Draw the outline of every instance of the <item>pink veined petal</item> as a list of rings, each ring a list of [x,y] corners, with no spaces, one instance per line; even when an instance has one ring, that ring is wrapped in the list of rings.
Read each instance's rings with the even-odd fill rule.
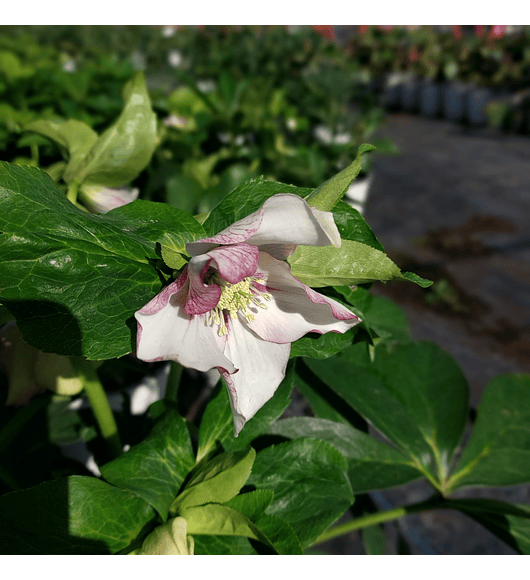
[[[296,245],[303,245],[324,246],[329,245],[340,246],[340,235],[330,212],[321,211],[310,207],[299,195],[279,193],[269,198],[259,210],[236,222],[215,236],[187,244],[187,250],[192,256],[204,253],[217,245],[239,244],[243,242],[256,246],[268,246],[267,251],[278,258],[286,257],[294,251]],[[281,246],[276,254],[274,247],[278,245]]]
[[[230,373],[236,372],[236,368],[233,364],[224,354],[226,342],[226,336],[220,337],[217,332],[217,326],[208,326],[205,316],[188,316],[183,309],[186,298],[186,288],[184,287],[177,294],[173,294],[168,302],[162,309],[147,313],[140,311],[135,313],[139,328],[137,343],[137,356],[142,360],[150,362],[161,360],[175,360],[184,366],[201,371],[206,371],[216,367]]]
[[[245,278],[253,275],[257,270],[259,259],[259,248],[244,243],[235,245],[229,246],[220,246],[208,252],[207,254],[215,264],[222,278],[232,284],[240,282]],[[192,261],[197,258],[192,258]]]
[[[292,276],[289,265],[261,252],[259,271],[266,280],[266,291],[270,293],[271,301],[260,300],[268,308],[264,309],[252,305],[247,309],[254,314],[255,320],[248,322],[244,319],[243,324],[245,324],[264,340],[276,343],[290,343],[310,332],[324,333],[331,332],[343,333],[362,321],[356,315],[334,300],[316,292]],[[255,285],[261,292],[265,289],[260,285]]]
[[[220,286],[216,284],[207,284],[203,281],[213,259],[207,254],[190,259],[188,264],[189,282],[189,291],[184,309],[187,315],[199,315],[207,313],[216,307],[221,295],[222,291]]]
[[[264,341],[243,326],[240,321],[231,319],[225,353],[239,370],[235,375],[219,368],[219,370],[227,384],[234,421],[234,436],[237,436],[247,421],[272,397],[285,375],[286,368],[290,353],[290,344],[277,344]]]
[[[145,314],[152,314],[157,312],[167,305],[172,295],[178,293],[188,281],[188,267],[186,266],[183,270],[179,278],[170,284],[165,288],[148,303],[138,311],[138,313]]]

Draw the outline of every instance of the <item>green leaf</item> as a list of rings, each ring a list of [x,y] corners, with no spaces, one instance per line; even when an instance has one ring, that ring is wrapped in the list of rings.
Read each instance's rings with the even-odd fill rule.
[[[240,185],[228,195],[213,209],[203,225],[208,235],[215,235],[235,222],[247,216],[260,208],[267,199],[278,193],[291,193],[302,196],[306,195],[310,191],[306,188],[301,188],[277,182],[267,181],[261,177],[247,181]]]
[[[430,287],[434,282],[429,280],[422,278],[416,274],[411,272],[401,272],[401,278],[415,283],[421,287],[426,288]]]
[[[2,544],[2,553],[23,555],[36,554],[50,555],[55,554],[112,554],[126,549],[155,520],[155,512],[147,502],[131,493],[114,487],[93,477],[72,476],[68,478],[43,483],[30,489],[9,493],[0,497],[0,540]]]
[[[195,460],[186,423],[174,410],[168,410],[157,423],[145,440],[133,447],[126,453],[113,461],[101,467],[101,472],[103,476],[109,483],[133,492],[151,504],[165,521],[171,504],[177,495],[185,479],[195,464]]]
[[[206,235],[203,228],[199,222],[187,213],[179,209],[160,203],[142,200],[137,200],[113,210],[104,215],[106,219],[115,221],[116,225],[128,233],[133,234],[144,240],[159,244],[167,251],[183,253],[187,255],[186,248],[186,243],[202,238]]]
[[[464,374],[454,359],[447,353],[434,343],[416,342],[399,348],[392,355],[379,348],[376,352],[374,366],[377,372],[384,376],[386,387],[401,403],[414,423],[420,430],[424,439],[431,448],[437,463],[440,477],[445,478],[448,472],[452,457],[465,429],[468,413],[469,388]]]
[[[469,440],[463,452],[454,474],[451,479],[454,487],[478,485],[504,486],[530,482],[530,374],[503,374],[492,379],[486,387],[479,407],[477,419]]]
[[[407,319],[403,311],[397,304],[383,296],[373,295],[369,305],[363,309],[362,314],[364,322],[382,339],[386,341],[394,341],[404,344],[411,341],[411,334]]]
[[[202,534],[228,536],[242,536],[258,540],[280,554],[294,554],[301,555],[302,551],[293,529],[280,519],[272,516],[263,516],[259,520],[266,531],[272,537],[273,541],[253,522],[243,514],[228,506],[215,504],[202,505],[204,506],[188,507],[183,510],[183,516],[187,522],[189,534],[196,535]]]
[[[230,437],[233,437],[233,418],[226,386],[223,381],[220,381],[217,386],[210,401],[206,407],[199,426],[197,460],[198,462],[215,450],[226,440]]]
[[[370,227],[359,212],[348,204],[341,201],[333,208],[333,216],[341,237],[344,240],[349,240],[359,242],[384,252],[384,248],[379,241]]]
[[[271,490],[267,490],[257,490],[242,494],[236,495],[224,504],[243,514],[248,518],[253,521],[257,520],[262,515],[273,500],[274,494]]]
[[[403,277],[398,267],[382,252],[372,247],[362,243],[343,239],[340,248],[329,246],[320,247],[310,246],[298,246],[295,251],[287,260],[291,266],[292,274],[302,282],[312,287],[336,286],[360,284],[380,280],[402,279]]]
[[[310,206],[326,211],[332,210],[336,203],[341,200],[350,185],[358,175],[362,167],[362,154],[375,149],[375,145],[363,144],[359,146],[356,158],[349,166],[312,191],[310,195],[305,199]]]
[[[197,555],[257,555],[258,553],[249,542],[248,538],[240,536],[216,536],[199,534],[194,537],[195,547],[194,554]]]
[[[157,144],[157,120],[152,108],[142,71],[137,73],[124,89],[125,106],[119,118],[97,140],[81,165],[75,167],[75,171],[66,171],[65,176],[66,182],[91,183],[112,187],[119,187],[132,181],[148,164]]]
[[[369,526],[361,530],[362,540],[363,546],[367,555],[387,555],[388,552],[387,547],[387,541],[385,531],[382,525],[378,524],[378,525]]]
[[[526,505],[511,504],[491,499],[478,498],[474,499],[447,499],[447,507],[460,510],[482,525],[518,552],[525,555],[530,555],[530,508]]]
[[[352,489],[354,494],[362,493],[399,486],[422,477],[421,473],[411,465],[410,461],[403,453],[370,435],[348,425],[329,420],[305,417],[282,419],[272,424],[269,429],[269,433],[286,437],[291,439],[306,438],[318,439],[329,442],[348,459],[348,473]]]
[[[308,439],[299,439],[266,448],[258,453],[247,485],[252,485],[257,489],[266,489],[274,491],[274,499],[265,513],[282,518],[292,526],[303,548],[313,541],[353,503],[353,494],[346,474],[347,468],[346,459],[333,447],[326,442]]]
[[[254,450],[250,447],[243,451],[232,453],[223,453],[216,456],[198,469],[182,491],[171,505],[171,513],[183,515],[186,508],[194,506],[201,506],[210,502],[223,503],[229,500],[239,492],[249,477],[256,454]]]
[[[299,356],[317,358],[327,358],[341,351],[352,344],[357,332],[357,327],[355,327],[342,334],[340,333],[330,332],[325,334],[319,335],[315,333],[311,333],[292,343],[291,349],[290,358],[294,358]]]
[[[390,440],[400,447],[402,451],[418,465],[431,466],[434,462],[431,448],[426,442],[419,427],[415,422],[404,402],[385,383],[384,378],[376,374],[368,368],[354,365],[346,359],[338,358],[321,360],[306,359],[305,362],[309,368],[349,405],[360,414]]]
[[[70,184],[74,179],[89,152],[98,139],[97,133],[87,124],[74,119],[53,121],[40,119],[26,125],[25,130],[35,132],[45,136],[59,144],[65,158],[69,160],[68,164],[65,169],[65,181]]]
[[[133,315],[160,291],[162,283],[160,275],[154,267],[160,257],[156,250],[156,241],[173,250],[181,248],[186,242],[205,235],[199,223],[183,212],[163,204],[138,201],[103,215],[93,215],[76,208],[53,183],[47,174],[34,168],[16,166],[0,162],[0,298],[13,314],[27,342],[46,352],[97,359],[113,358],[129,353],[133,348],[136,325]]]

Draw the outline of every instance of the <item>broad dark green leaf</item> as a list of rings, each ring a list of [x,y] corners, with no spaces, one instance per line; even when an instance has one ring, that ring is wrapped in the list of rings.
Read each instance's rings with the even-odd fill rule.
[[[292,526],[304,548],[314,540],[352,504],[353,496],[346,472],[348,467],[346,459],[332,446],[325,442],[312,439],[299,439],[266,448],[258,453],[248,483],[258,489],[266,489],[274,491],[274,498],[267,510],[267,514],[279,517]]]
[[[161,290],[162,279],[153,265],[159,260],[155,240],[173,247],[202,235],[202,230],[197,222],[174,208],[150,202],[137,202],[104,215],[93,215],[76,208],[53,183],[47,174],[34,168],[11,165],[0,162],[0,298],[13,314],[26,340],[33,346],[46,352],[97,359],[113,358],[124,355],[134,348],[136,324],[132,316]]]
[[[155,517],[155,512],[147,502],[131,493],[117,488],[93,477],[72,476],[66,479],[50,481],[29,489],[10,493],[0,497],[0,529],[1,553],[15,555],[41,554],[45,555],[62,554],[112,554],[125,549],[140,535],[148,530]]]
[[[384,377],[374,373],[373,369],[356,366],[346,359],[333,358],[322,360],[306,359],[306,363],[313,372],[344,400],[346,404],[350,405],[368,421],[419,465],[430,466],[434,463],[431,447],[426,442],[420,429],[405,403],[386,383]]]
[[[239,186],[222,200],[212,211],[204,223],[204,228],[209,236],[214,235],[218,233],[233,223],[247,216],[260,208],[268,198],[278,193],[292,193],[303,197],[311,191],[306,188],[301,188],[277,182],[267,181],[260,177],[245,182]]]
[[[258,553],[249,542],[248,538],[239,536],[222,536],[202,535],[200,534],[193,537],[195,544],[194,555],[257,555]]]
[[[333,209],[334,220],[336,224],[342,239],[345,239],[362,243],[384,252],[384,249],[372,230],[358,211],[346,203],[341,201]]]
[[[496,500],[480,498],[475,499],[447,500],[448,507],[460,510],[475,520],[501,539],[518,552],[525,555],[530,555],[530,508],[526,505],[511,504]]]
[[[323,419],[304,417],[286,419],[274,422],[269,428],[269,433],[283,436],[291,439],[306,438],[314,438],[329,442],[343,454],[348,460],[348,473],[353,492],[355,494],[398,486],[422,477],[421,473],[411,465],[410,461],[403,453],[370,435],[345,424]]]
[[[221,453],[203,465],[199,466],[183,490],[171,505],[171,513],[181,515],[188,507],[199,506],[210,503],[224,503],[236,496],[249,477],[256,454],[253,448],[248,447],[246,450],[233,453]]]
[[[124,90],[125,106],[119,118],[100,136],[86,156],[83,163],[75,167],[75,172],[68,170],[65,174],[66,182],[91,183],[111,187],[119,187],[132,181],[148,164],[157,144],[157,118],[151,107],[151,103],[142,72],[138,72],[126,86]]]
[[[108,212],[105,217],[110,220],[115,220],[118,227],[129,233],[154,243],[158,242],[164,248],[178,252],[185,252],[186,243],[205,237],[204,229],[194,218],[184,211],[164,204],[142,200],[135,201]]]
[[[422,434],[424,439],[432,449],[441,477],[446,478],[453,454],[463,434],[467,422],[469,390],[466,378],[455,360],[447,353],[434,343],[416,342],[397,349],[394,353],[390,354],[381,349],[376,350],[374,365],[375,370],[383,376],[385,384],[391,393],[398,399]]]
[[[308,196],[306,201],[312,206],[316,207],[321,210],[330,211],[346,192],[348,188],[362,169],[362,154],[375,149],[375,146],[368,144],[363,144],[359,146],[357,155],[355,159],[350,165],[318,187]]]
[[[451,479],[453,487],[480,485],[502,486],[530,482],[530,375],[520,374],[504,374],[493,378],[488,384],[482,398],[478,412],[477,420],[468,443],[463,452],[454,474]]]
[[[316,358],[327,358],[341,351],[352,344],[357,332],[357,326],[342,334],[333,332],[320,335],[314,333],[307,335],[292,343],[290,357],[293,358],[298,356],[302,356]]]
[[[394,341],[403,344],[405,344],[411,341],[411,335],[409,325],[406,317],[403,311],[397,304],[382,296],[373,295],[369,305],[362,311],[363,320],[380,338],[386,341]]]
[[[226,386],[223,381],[220,381],[217,386],[212,397],[205,410],[199,427],[198,440],[197,460],[198,462],[222,445],[222,442],[233,436],[233,418]]]
[[[147,501],[156,509],[164,521],[167,519],[169,508],[179,491],[184,480],[195,464],[195,460],[187,427],[185,421],[173,410],[168,410],[157,423],[146,439],[115,460],[101,467],[102,476],[112,484],[133,492]]]

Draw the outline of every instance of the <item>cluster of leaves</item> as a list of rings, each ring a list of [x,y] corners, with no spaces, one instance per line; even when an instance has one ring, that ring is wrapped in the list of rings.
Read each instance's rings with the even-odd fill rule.
[[[143,431],[126,439],[134,447],[113,461],[100,464],[103,480],[77,473],[71,463],[61,474],[74,474],[1,496],[3,547],[9,553],[156,553],[184,518],[196,554],[259,553],[298,554],[325,538],[326,529],[354,504],[354,497],[425,478],[437,493],[423,508],[456,508],[471,516],[521,552],[529,552],[528,522],[530,512],[524,507],[488,500],[454,500],[448,497],[453,490],[470,485],[510,485],[530,481],[526,461],[530,414],[527,402],[528,376],[501,375],[488,386],[471,436],[462,453],[460,448],[468,416],[468,385],[453,359],[433,343],[411,343],[405,317],[395,305],[368,292],[372,280],[403,279],[428,284],[413,274],[403,273],[389,260],[372,231],[358,212],[338,200],[359,172],[365,145],[350,166],[313,191],[259,179],[242,183],[221,202],[201,224],[180,209],[147,201],[137,201],[98,217],[74,207],[43,171],[3,163],[0,177],[2,277],[1,300],[14,316],[27,341],[34,347],[64,355],[109,358],[128,354],[135,339],[130,317],[171,279],[161,258],[163,247],[172,254],[184,255],[186,242],[215,233],[258,208],[267,199],[279,191],[300,194],[322,209],[332,209],[344,243],[331,254],[328,248],[303,248],[290,258],[293,273],[313,286],[319,286],[359,314],[364,322],[345,334],[309,335],[294,343],[286,377],[271,400],[249,421],[236,440],[232,434],[232,415],[226,389],[219,385],[198,423],[186,422],[170,402],[158,402],[143,419]],[[11,417],[0,436],[9,442],[44,404],[40,398]],[[295,385],[311,405],[314,417],[280,419]],[[20,487],[10,471],[15,455],[0,469],[4,484]],[[80,426],[66,427],[80,434]],[[368,433],[368,423],[379,435]],[[84,439],[94,439],[85,429]]]

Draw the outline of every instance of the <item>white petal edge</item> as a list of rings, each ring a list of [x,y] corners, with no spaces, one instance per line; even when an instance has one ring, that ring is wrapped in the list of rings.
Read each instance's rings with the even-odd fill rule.
[[[236,222],[215,236],[187,244],[187,250],[192,257],[208,251],[217,245],[239,244],[243,242],[256,246],[268,246],[267,251],[278,258],[285,258],[285,252],[293,253],[295,245],[328,246],[326,245],[340,246],[340,235],[331,213],[312,208],[300,197],[294,194],[280,193],[271,197],[256,211],[244,218]],[[281,245],[280,253],[275,253],[274,245]]]
[[[275,259],[262,251],[260,255],[259,271],[266,280],[267,291],[271,294],[271,301],[261,300],[266,309],[252,305],[247,309],[254,314],[256,320],[243,322],[264,340],[279,343],[291,343],[310,332],[326,333],[330,331],[344,333],[361,321],[357,316],[336,301],[316,292],[295,278],[290,272],[289,265]]]
[[[142,360],[150,362],[161,360],[174,360],[187,367],[202,371],[207,371],[213,368],[223,369],[231,374],[237,370],[233,363],[223,353],[226,342],[226,336],[222,337],[218,336],[218,326],[208,326],[205,315],[189,315],[185,313],[184,308],[186,297],[186,287],[173,295],[165,306],[156,312],[144,315],[141,311],[134,313],[139,325],[139,338],[137,346],[137,356]]]
[[[234,421],[234,436],[238,436],[244,425],[274,394],[284,377],[290,354],[290,344],[278,344],[264,341],[243,326],[240,320],[231,320],[225,352],[239,370],[236,374],[230,374],[219,369],[227,384]]]

